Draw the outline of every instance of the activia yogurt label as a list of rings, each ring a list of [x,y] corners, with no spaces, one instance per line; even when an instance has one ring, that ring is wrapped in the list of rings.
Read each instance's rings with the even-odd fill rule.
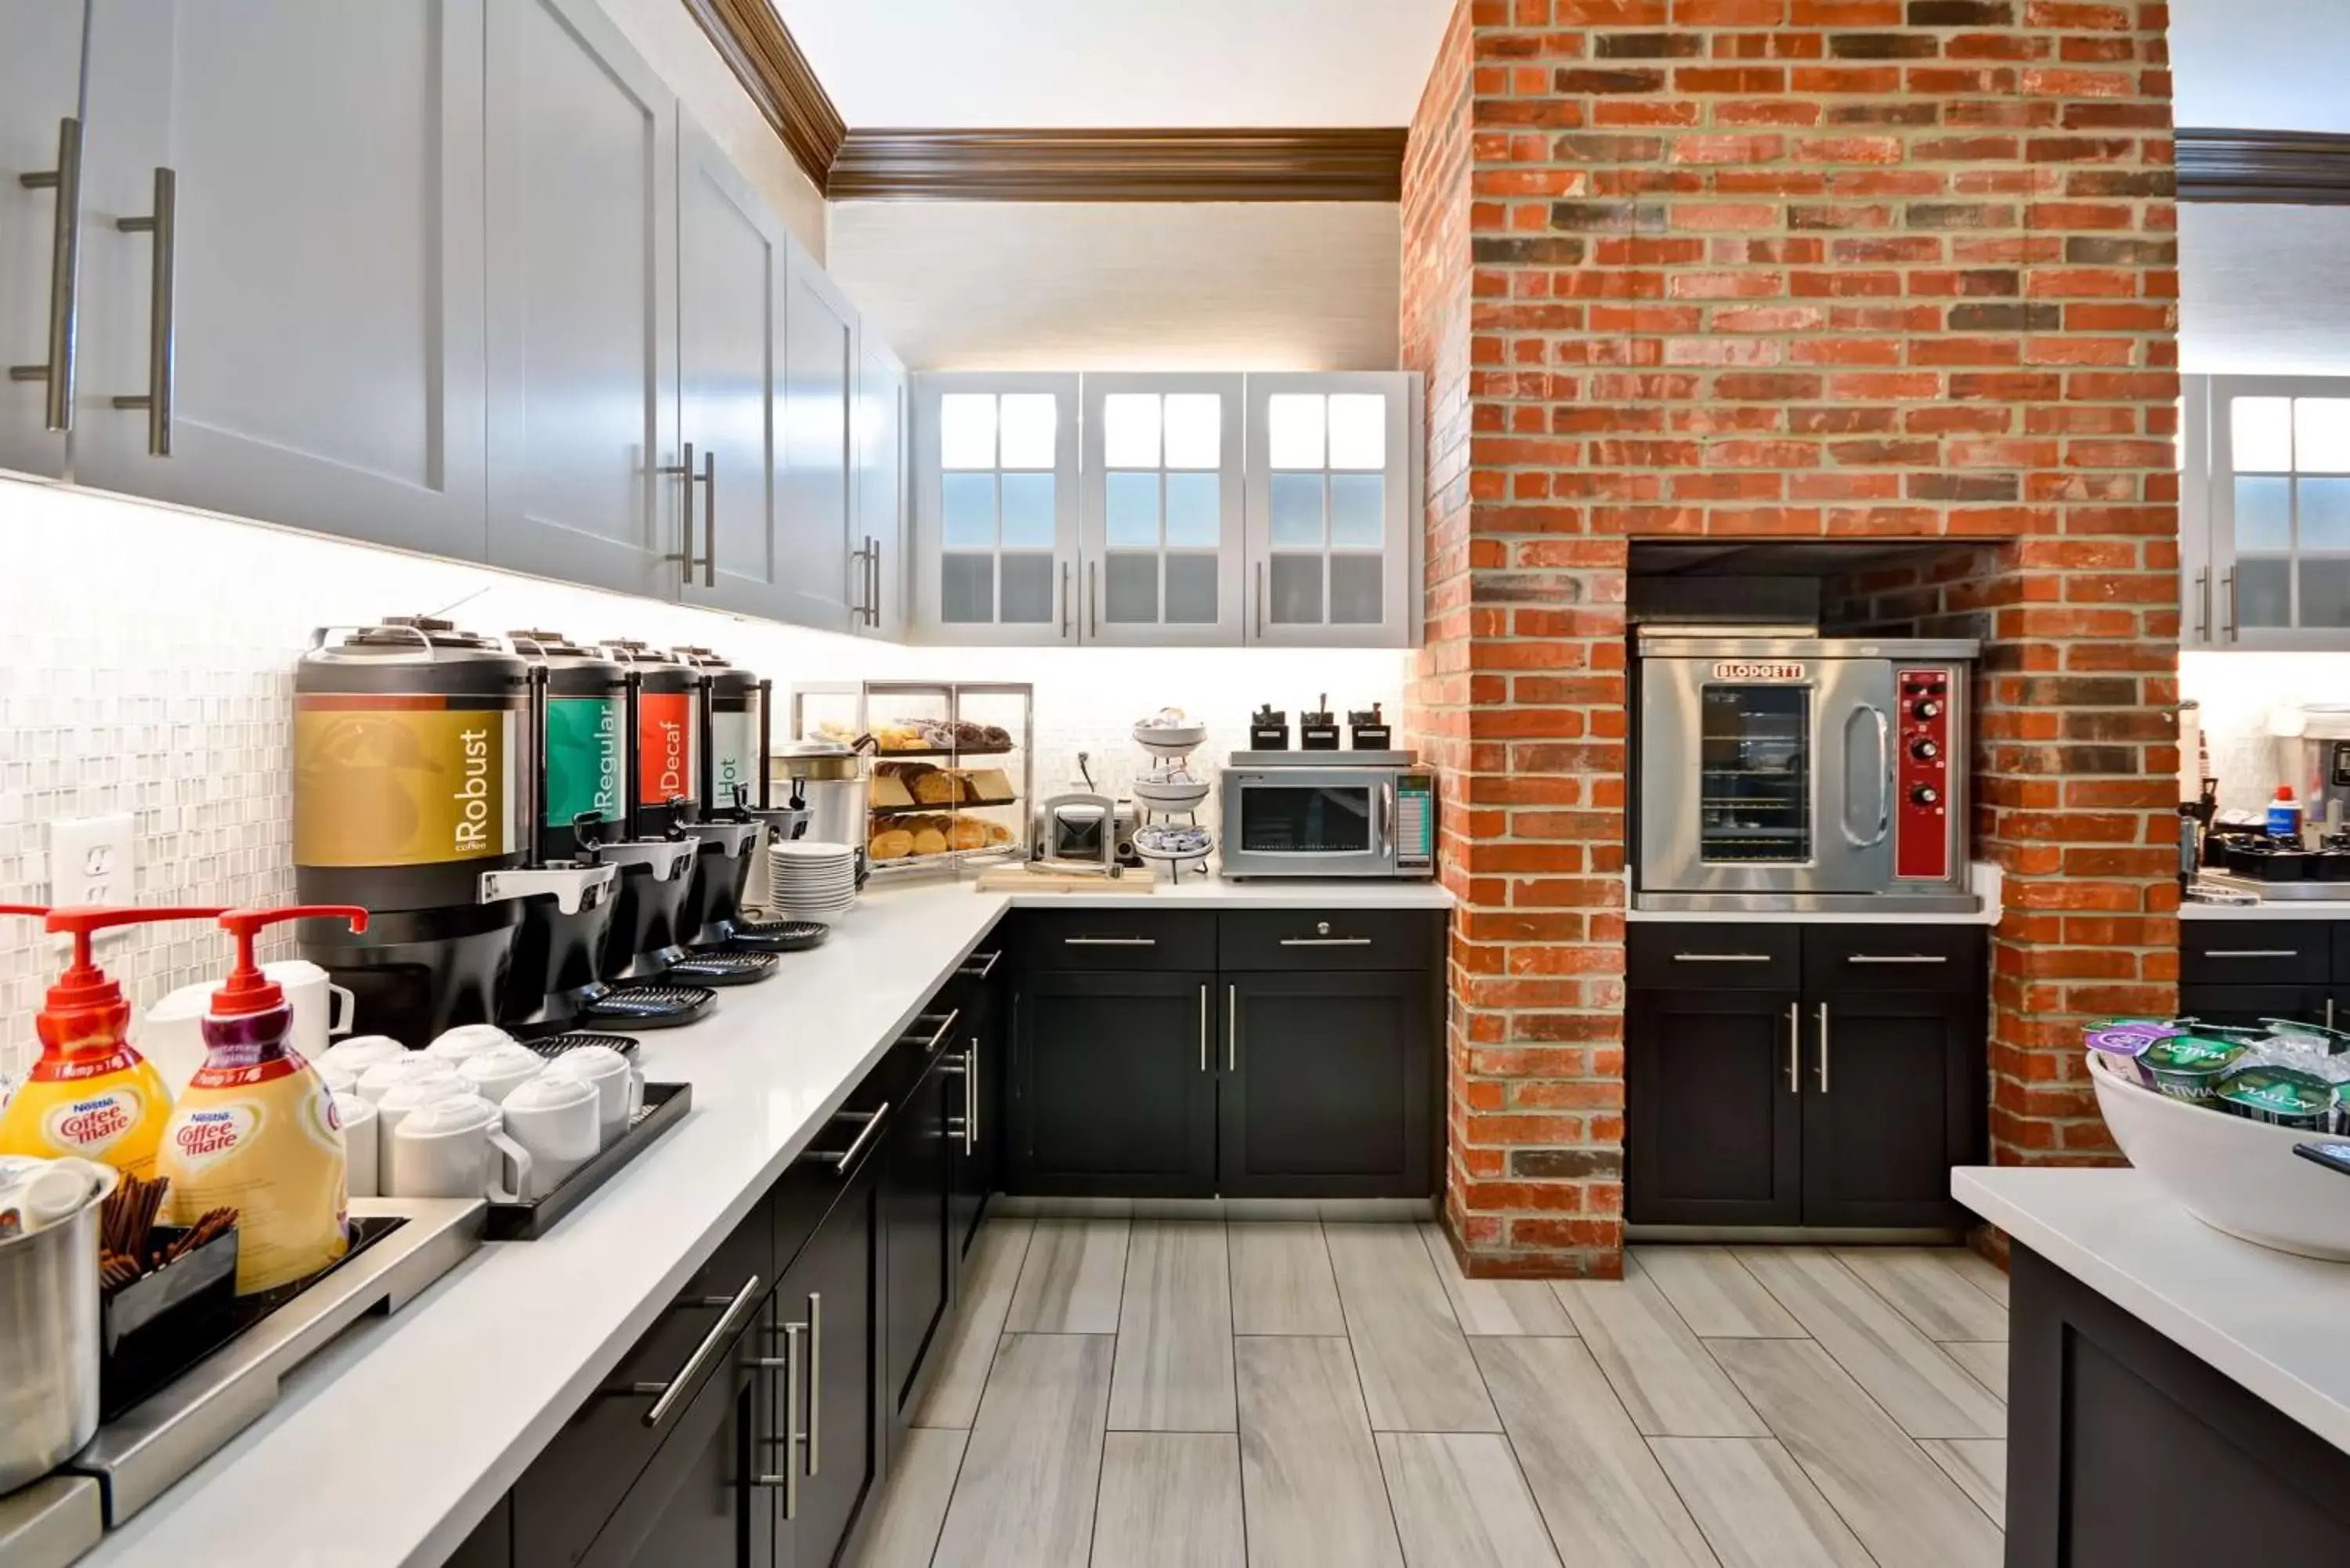
[[[2334,1096],[2333,1086],[2315,1076],[2288,1068],[2253,1065],[2232,1074],[2220,1086],[2218,1098],[2225,1105],[2257,1118],[2283,1126],[2318,1127],[2329,1116]]]

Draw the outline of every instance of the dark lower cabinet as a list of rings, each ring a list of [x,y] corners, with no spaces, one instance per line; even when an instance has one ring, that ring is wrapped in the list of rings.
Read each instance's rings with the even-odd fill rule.
[[[1739,1226],[1791,1226],[1804,1220],[1804,1105],[1797,1058],[1798,995],[1792,991],[1678,989],[1631,992],[1626,1017],[1626,1218],[1631,1223]]]
[[[1217,1190],[1225,1197],[1373,1197],[1428,1191],[1431,1185],[1436,1033],[1430,976],[1427,972],[1308,971],[1228,974],[1223,977],[1222,1063],[1214,1061],[1218,1041],[1210,1042],[1210,1067],[1222,1066],[1219,1076]]]
[[[1007,1152],[1007,1187],[1025,1194],[1136,1197],[1209,1197],[1216,1183],[1215,975],[1206,972],[1029,972],[1017,982],[1007,1113],[1013,1137]]]
[[[759,1480],[765,1407],[755,1371],[763,1329],[755,1323],[739,1331],[723,1349],[724,1364],[687,1403],[650,1465],[625,1494],[581,1563],[581,1568],[769,1568],[775,1558],[774,1521]]]
[[[824,1179],[846,1183],[829,1213],[785,1272],[771,1303],[765,1388],[773,1416],[766,1426],[764,1465],[780,1480],[764,1488],[776,1541],[775,1568],[829,1568],[840,1553],[883,1471],[884,1453],[876,1393],[880,1370],[873,1325],[880,1256],[879,1160],[868,1158],[843,1177],[827,1158],[817,1167]]]
[[[1981,994],[1862,991],[1840,992],[1811,1001],[1809,1049],[1803,1054],[1802,1220],[1809,1225],[1851,1227],[1955,1227],[1966,1223],[1965,1214],[1949,1195],[1950,1168],[1975,1160],[1984,1142],[1988,1090],[1981,1049],[1986,1000]]]
[[[2180,987],[2179,1006],[2181,1014],[2213,1023],[2256,1025],[2264,1019],[2280,1018],[2318,1023],[2330,1023],[2329,1002],[2334,999],[2327,986],[2317,984],[2185,984]]]
[[[918,1028],[920,1068],[900,1103],[890,1112],[881,1146],[880,1220],[885,1392],[893,1426],[901,1428],[910,1415],[925,1356],[951,1305],[954,1266],[961,1254],[951,1240],[948,1106],[962,1087],[946,1069],[953,1059],[942,1033],[931,1044],[931,1023]]]
[[[974,952],[961,972],[954,992],[963,1013],[951,1049],[958,1049],[958,1060],[950,1065],[948,1130],[951,1172],[951,1231],[958,1253],[967,1253],[976,1240],[991,1193],[1001,1184],[999,1156],[1002,1141],[1002,1088],[1005,1059],[1005,994],[1008,982],[1001,950]]]

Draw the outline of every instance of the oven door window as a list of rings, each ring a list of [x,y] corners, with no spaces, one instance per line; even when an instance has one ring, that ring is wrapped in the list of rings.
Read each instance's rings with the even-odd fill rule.
[[[1372,787],[1368,785],[1319,786],[1258,784],[1246,786],[1241,804],[1241,848],[1248,852],[1282,854],[1359,855],[1372,851]]]
[[[1800,864],[1812,857],[1810,688],[1797,685],[1708,685],[1702,689],[1699,837],[1702,861],[1712,864]]]

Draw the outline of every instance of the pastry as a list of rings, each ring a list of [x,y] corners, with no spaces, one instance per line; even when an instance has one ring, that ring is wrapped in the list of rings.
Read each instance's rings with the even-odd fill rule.
[[[924,827],[912,835],[912,852],[919,857],[945,853],[949,846],[946,834],[937,827]]]
[[[984,847],[988,843],[987,826],[976,818],[962,818],[954,822],[947,832],[947,841],[950,847],[958,850],[975,850]]]
[[[1014,799],[1014,788],[1006,772],[1000,769],[975,770],[966,775],[966,802],[998,803]]]
[[[983,743],[988,750],[1010,750],[1012,743],[1012,738],[1007,731],[1002,727],[990,725],[983,728]]]
[[[889,860],[905,857],[914,850],[916,835],[902,828],[892,828],[874,835],[868,842],[868,856],[876,861]]]
[[[875,726],[872,735],[882,752],[912,752],[927,749],[927,743],[919,726],[899,723],[883,723]]]
[[[951,805],[962,797],[958,777],[951,773],[933,769],[911,781],[912,794],[916,803],[931,805]]]
[[[955,729],[949,722],[926,720],[918,722],[914,727],[920,734],[921,748],[941,751],[951,751],[955,743]]]
[[[983,823],[988,846],[1000,846],[1013,843],[1013,834],[1006,826],[993,823]]]

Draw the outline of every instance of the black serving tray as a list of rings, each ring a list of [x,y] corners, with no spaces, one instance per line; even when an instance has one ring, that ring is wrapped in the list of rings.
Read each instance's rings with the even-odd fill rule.
[[[511,1203],[492,1201],[486,1206],[485,1241],[536,1240],[685,1116],[691,1105],[691,1085],[647,1083],[643,1091],[643,1106],[621,1137],[589,1160],[545,1199]]]

